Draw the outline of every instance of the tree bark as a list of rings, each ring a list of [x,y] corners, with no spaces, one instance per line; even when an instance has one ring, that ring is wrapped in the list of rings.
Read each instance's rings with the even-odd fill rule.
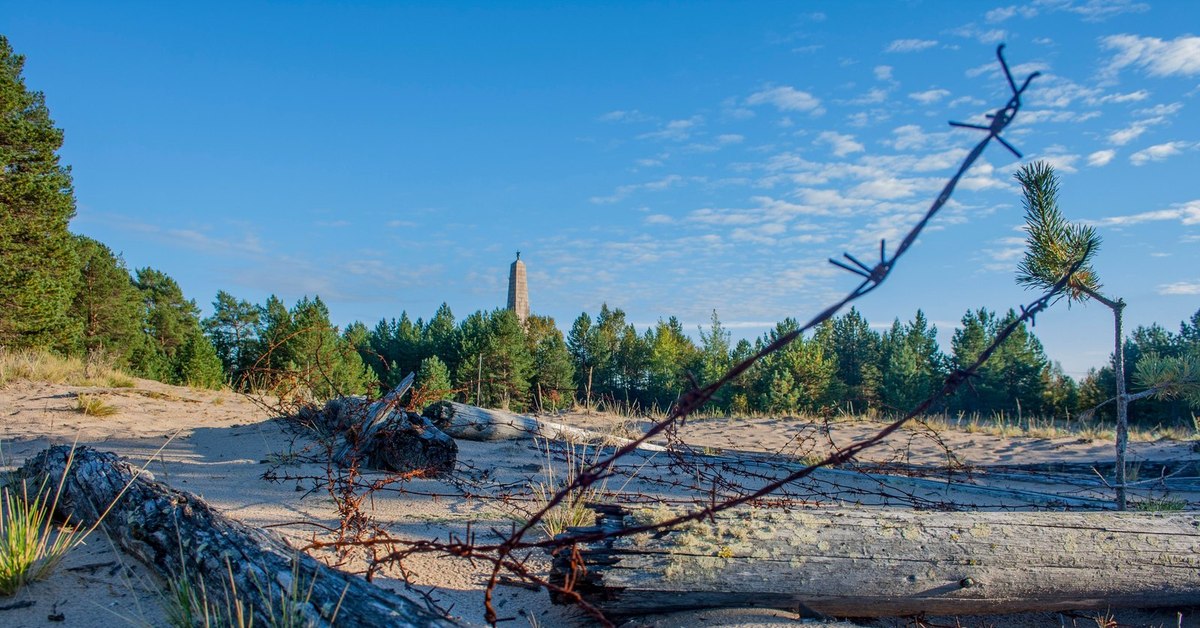
[[[451,401],[438,401],[424,409],[422,414],[437,428],[455,438],[477,441],[510,440],[537,437],[552,439],[561,439],[613,446],[621,446],[629,443],[630,439],[614,436],[504,411],[487,409]],[[664,451],[664,447],[646,442],[638,448],[650,451]]]
[[[69,446],[55,446],[26,461],[20,472],[27,477],[48,477],[48,485],[56,486],[65,473],[56,514],[78,525],[91,526],[99,522],[108,536],[127,552],[168,578],[188,577],[195,585],[200,579],[211,601],[235,589],[244,606],[254,613],[256,624],[273,625],[272,614],[286,613],[284,599],[296,617],[311,626],[351,626],[458,626],[455,622],[429,612],[419,604],[371,584],[358,577],[331,568],[289,547],[278,535],[222,516],[197,497],[154,481],[152,475],[119,460],[117,455],[79,446],[72,455]],[[300,592],[290,597],[289,590]]]
[[[340,440],[333,454],[334,461],[342,465],[359,464],[368,468],[400,473],[417,472],[432,476],[444,475],[452,471],[455,465],[458,447],[453,439],[436,428],[424,417],[404,411],[399,405],[401,399],[411,386],[414,376],[410,373],[396,388],[374,403],[358,396],[330,400],[322,410],[306,418],[318,423],[323,431]]]
[[[817,614],[846,617],[874,617],[920,614],[993,614],[1030,611],[1187,606],[1200,604],[1200,516],[1196,514],[1001,512],[941,513],[866,509],[769,511],[739,509],[661,533],[642,533],[559,549],[551,574],[552,584],[574,583],[574,589],[587,601],[613,617],[718,607],[766,607],[808,610]],[[601,509],[597,527],[567,532],[613,532],[663,518],[657,513],[630,513],[612,506]]]

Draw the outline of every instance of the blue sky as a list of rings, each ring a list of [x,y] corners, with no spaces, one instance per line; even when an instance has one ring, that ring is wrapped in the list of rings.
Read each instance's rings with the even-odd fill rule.
[[[1041,71],[1007,137],[1031,159],[1050,159],[1060,168],[1063,212],[1096,225],[1105,242],[1095,263],[1106,293],[1126,299],[1128,326],[1158,322],[1173,330],[1200,305],[1200,124],[1196,123],[1200,73],[1200,4],[1186,1],[1036,0],[1031,2],[477,3],[0,3],[0,30],[26,58],[26,84],[45,93],[54,119],[67,132],[62,157],[73,169],[79,211],[71,229],[106,242],[133,267],[152,266],[171,274],[207,312],[218,288],[259,303],[274,292],[290,304],[307,293],[325,298],[337,324],[409,314],[428,318],[444,300],[458,316],[504,304],[508,266],[518,248],[528,265],[532,308],[567,327],[581,311],[596,312],[603,301],[621,308],[641,327],[675,314],[693,331],[715,308],[737,337],[754,337],[785,316],[806,319],[855,282],[823,260],[846,252],[870,258],[882,237],[894,240],[921,215],[978,135],[948,128],[947,120],[978,121],[1009,96],[993,55],[1001,41],[1017,74]],[[967,308],[1006,309],[1032,299],[1012,281],[1022,246],[1022,214],[1012,172],[1023,163],[993,144],[964,181],[951,204],[881,288],[859,307],[880,327],[924,308],[945,344]],[[1060,306],[1038,318],[1036,330],[1050,356],[1076,377],[1105,360],[1111,348],[1111,316],[1101,305]]]

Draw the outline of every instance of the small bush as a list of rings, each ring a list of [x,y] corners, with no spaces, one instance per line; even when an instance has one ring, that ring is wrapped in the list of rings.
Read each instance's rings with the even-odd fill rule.
[[[586,454],[586,446],[565,441],[563,448],[565,456],[565,477],[559,477],[555,471],[552,441],[538,441],[545,457],[542,480],[529,484],[533,494],[535,512],[542,510],[558,492],[569,486],[573,485],[582,472],[600,459],[601,448],[597,447],[590,460]],[[596,518],[589,504],[604,501],[607,480],[587,487],[571,489],[563,500],[545,514],[538,522],[540,529],[551,538],[562,533],[569,528],[593,525]]]

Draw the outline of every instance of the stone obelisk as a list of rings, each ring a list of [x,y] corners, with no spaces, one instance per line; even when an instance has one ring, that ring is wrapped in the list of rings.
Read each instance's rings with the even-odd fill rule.
[[[525,265],[520,258],[519,250],[516,254],[516,260],[511,264],[509,277],[507,309],[515,312],[522,325],[526,324],[530,311]]]

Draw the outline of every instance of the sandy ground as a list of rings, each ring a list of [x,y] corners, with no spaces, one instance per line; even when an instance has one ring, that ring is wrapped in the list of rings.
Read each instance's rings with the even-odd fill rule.
[[[5,461],[14,465],[51,444],[75,442],[117,452],[174,487],[193,492],[228,515],[254,526],[270,526],[297,545],[321,536],[314,524],[336,524],[336,513],[319,480],[326,474],[316,449],[248,399],[233,393],[191,390],[138,379],[135,388],[96,389],[18,381],[0,390],[0,443]],[[531,505],[528,484],[541,478],[546,455],[533,441],[485,443],[459,441],[459,467],[451,481],[415,480],[376,495],[371,515],[394,535],[417,539],[443,538],[473,530],[509,530]],[[870,471],[883,468],[986,485],[1022,486],[1081,498],[1108,496],[1098,475],[1056,475],[1052,465],[1112,465],[1112,444],[1075,438],[1051,439],[1002,438],[944,430],[938,433],[919,427],[904,431],[859,459]],[[35,583],[10,598],[0,598],[0,626],[69,626],[164,625],[163,587],[147,568],[117,552],[106,538],[93,536],[46,581]],[[676,434],[703,461],[736,459],[743,455],[785,454],[799,459],[822,454],[874,432],[881,426],[856,422],[821,424],[795,419],[691,420]],[[410,586],[427,593],[437,606],[470,625],[483,624],[484,565],[442,556],[426,555],[405,560],[408,583],[392,572],[376,581],[403,593]],[[630,463],[629,478],[610,480],[607,489],[632,502],[690,504],[689,488],[648,453]],[[495,604],[500,615],[515,619],[507,625],[589,626],[573,608],[551,605],[545,593],[501,585]],[[789,613],[759,610],[725,610],[642,618],[627,625],[662,627],[814,625]],[[863,498],[848,479],[790,487],[782,497],[800,502],[880,503],[905,507],[905,500],[946,499],[946,495],[912,495],[881,501]],[[1132,443],[1133,460],[1200,462],[1191,442]],[[1117,615],[1123,625],[1200,626],[1199,613],[1185,609]],[[960,625],[1097,625],[1092,619],[1050,614],[1000,618],[963,618]],[[551,417],[556,421],[592,429],[633,433],[646,425],[614,417],[576,413]],[[87,417],[73,410],[77,393],[101,394],[119,411],[108,418]],[[1166,493],[1150,474],[1162,471],[1149,464],[1140,498],[1161,497]],[[1200,493],[1173,491],[1169,496],[1200,504]],[[970,505],[979,507],[1022,506],[981,498]],[[549,569],[548,558],[534,555],[530,564],[537,570]],[[1044,469],[1001,468],[996,465],[1045,465]],[[883,620],[869,625],[902,626],[904,620]],[[267,471],[277,476],[275,482],[262,479]]]

